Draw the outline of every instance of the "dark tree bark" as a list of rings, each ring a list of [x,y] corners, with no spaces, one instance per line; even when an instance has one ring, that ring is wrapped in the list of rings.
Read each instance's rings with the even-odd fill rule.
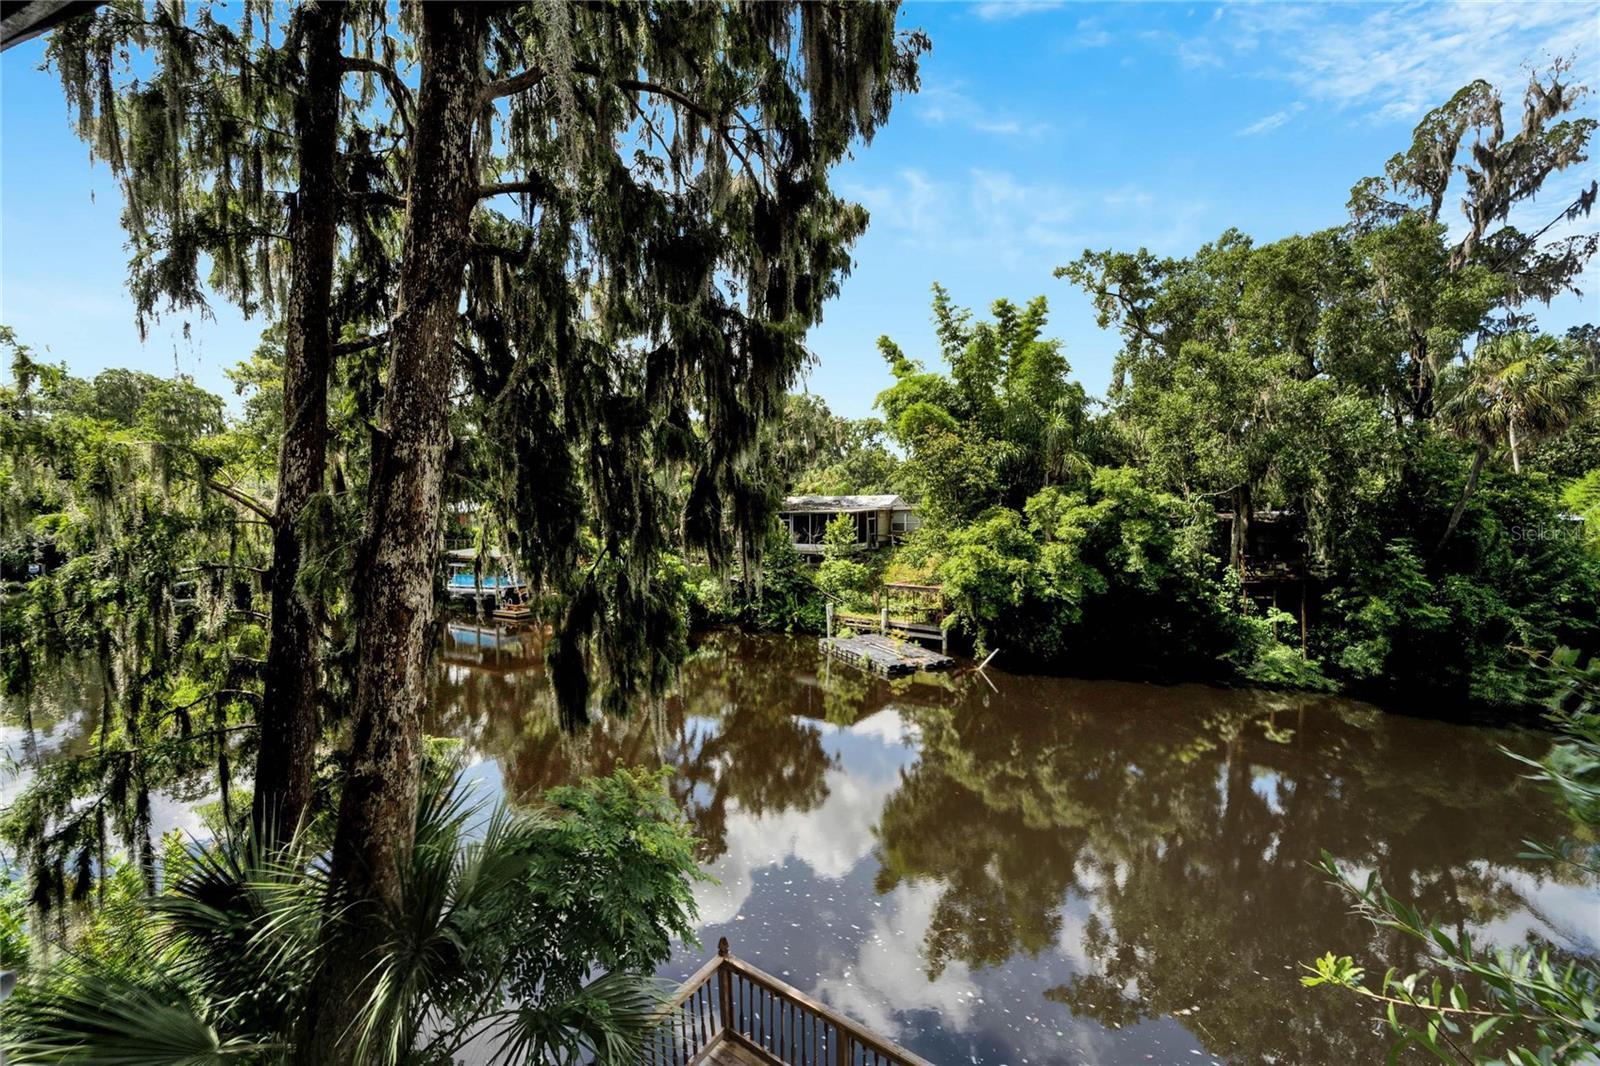
[[[1453,509],[1446,528],[1434,549],[1434,555],[1438,554],[1458,526],[1470,498],[1475,491],[1483,468],[1491,450],[1487,443],[1480,443],[1475,453],[1468,477]]]
[[[1230,566],[1236,570],[1242,579],[1245,572],[1248,529],[1251,518],[1252,496],[1249,483],[1234,489],[1233,496],[1234,511],[1230,532]]]
[[[310,608],[297,591],[303,548],[302,516],[310,499],[323,487],[328,433],[327,392],[332,340],[329,318],[337,238],[336,159],[339,115],[342,5],[326,2],[307,4],[300,13],[304,44],[304,86],[296,101],[295,130],[300,185],[291,216],[291,288],[285,317],[284,430],[279,459],[272,570],[270,576],[271,622],[252,815],[256,829],[270,839],[286,839],[309,808],[318,731],[316,629]]]
[[[321,1065],[354,1062],[358,1048],[350,1024],[368,994],[368,973],[384,941],[378,908],[400,902],[400,871],[409,857],[418,787],[421,713],[426,695],[427,642],[433,610],[438,518],[448,435],[448,408],[456,325],[476,187],[472,134],[483,70],[484,32],[481,11],[472,4],[430,4],[420,6],[421,78],[415,117],[397,314],[390,331],[391,361],[379,428],[375,435],[367,517],[357,561],[357,665],[354,734],[331,862],[331,874],[350,908],[342,920],[328,922],[323,965],[311,1002],[307,1034],[297,1043],[297,1062]]]

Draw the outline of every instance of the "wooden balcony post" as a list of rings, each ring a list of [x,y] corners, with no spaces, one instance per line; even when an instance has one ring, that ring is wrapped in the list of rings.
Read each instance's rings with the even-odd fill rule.
[[[725,961],[718,968],[719,1005],[722,1029],[726,1031],[736,1031],[732,1010],[732,973]],[[726,937],[719,938],[718,955],[723,961],[729,957],[729,944]]]
[[[840,1026],[835,1025],[835,1031],[837,1038],[834,1045],[832,1066],[854,1066],[854,1044],[853,1037]]]

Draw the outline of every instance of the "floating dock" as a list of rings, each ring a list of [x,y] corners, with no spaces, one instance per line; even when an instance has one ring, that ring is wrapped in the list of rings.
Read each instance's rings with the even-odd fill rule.
[[[948,656],[924,648],[915,644],[876,634],[866,634],[848,637],[824,637],[819,640],[819,648],[826,655],[884,677],[896,677],[911,674],[921,670],[940,670],[952,667],[955,661]]]

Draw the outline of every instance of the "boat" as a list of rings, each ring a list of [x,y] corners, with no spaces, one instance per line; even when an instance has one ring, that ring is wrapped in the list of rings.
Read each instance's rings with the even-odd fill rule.
[[[508,601],[526,605],[528,584],[503,563],[503,556],[497,551],[483,553],[471,548],[450,550],[445,553],[447,571],[444,587],[445,594],[453,600],[465,600],[493,609]]]
[[[525,620],[531,616],[533,610],[528,602],[526,587],[513,587],[508,589],[499,598],[498,604],[492,613],[495,618],[510,620]]]

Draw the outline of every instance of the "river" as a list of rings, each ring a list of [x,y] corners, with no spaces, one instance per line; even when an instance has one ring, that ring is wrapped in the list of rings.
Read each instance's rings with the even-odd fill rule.
[[[1330,948],[1373,966],[1415,962],[1390,935],[1377,935],[1312,865],[1323,847],[1442,919],[1504,944],[1536,935],[1566,952],[1600,956],[1600,888],[1519,856],[1527,839],[1554,840],[1566,827],[1552,803],[1499,748],[1539,754],[1547,736],[1389,714],[1350,699],[1187,685],[1169,686],[1010,675],[998,667],[885,681],[821,660],[811,637],[704,634],[673,695],[626,719],[600,718],[576,733],[561,729],[543,673],[539,631],[452,621],[446,628],[428,731],[460,739],[469,774],[491,795],[535,800],[545,788],[628,764],[665,766],[713,880],[697,887],[700,946],[683,946],[663,972],[681,979],[727,936],[734,952],[939,1064],[1346,1064],[1380,1062],[1389,1040],[1353,996],[1300,987],[1301,965]],[[94,697],[66,690],[24,730],[13,717],[1,723],[0,806],[22,786],[29,761],[85,750]],[[153,797],[152,828],[198,830],[204,790]]]
[[[444,651],[430,731],[462,739],[473,776],[513,799],[624,764],[665,765],[715,881],[698,889],[701,948],[681,950],[666,972],[685,977],[725,935],[736,953],[940,1064],[1349,1063],[1381,1062],[1388,1041],[1354,997],[1300,987],[1301,965],[1327,949],[1405,964],[1392,936],[1378,937],[1313,865],[1323,847],[1441,918],[1506,944],[1536,934],[1569,951],[1600,955],[1600,887],[1555,879],[1548,865],[1518,857],[1527,839],[1555,839],[1566,827],[1551,802],[1499,748],[1540,753],[1548,737],[1392,714],[1347,699],[1188,685],[1168,686],[1009,675],[1001,669],[883,681],[821,659],[812,638],[715,633],[703,638],[674,695],[627,720],[604,719],[573,735],[558,726],[536,633],[455,624]]]

